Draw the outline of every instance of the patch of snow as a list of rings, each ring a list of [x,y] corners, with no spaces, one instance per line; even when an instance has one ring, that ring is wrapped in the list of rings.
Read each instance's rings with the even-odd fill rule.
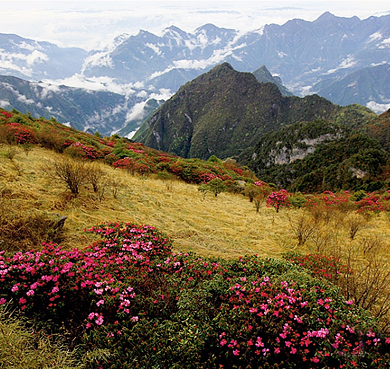
[[[368,37],[367,43],[368,43],[382,39],[383,35],[379,32],[376,32],[372,34]]]
[[[341,69],[351,68],[357,64],[357,62],[352,55],[349,55],[348,57],[340,62],[339,66],[333,69],[327,71],[325,74],[332,74],[337,71]]]
[[[155,45],[150,43],[146,43],[145,46],[146,46],[153,50],[157,55],[161,55],[162,53],[160,49],[159,50],[158,46]]]
[[[138,130],[136,130],[131,132],[125,136],[126,138],[130,139],[134,136],[137,131]]]

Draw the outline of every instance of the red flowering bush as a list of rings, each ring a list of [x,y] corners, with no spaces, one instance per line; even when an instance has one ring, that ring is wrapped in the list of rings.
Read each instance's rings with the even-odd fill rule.
[[[352,195],[348,192],[339,193],[337,194],[330,191],[325,191],[321,194],[317,195],[308,197],[306,205],[307,208],[321,207],[327,211],[334,209],[343,210],[350,210],[352,204],[350,200]]]
[[[374,193],[369,193],[368,196],[356,202],[356,204],[358,208],[357,212],[360,213],[364,213],[366,214],[371,213],[375,213],[377,214],[384,210],[381,200],[380,196]]]
[[[340,275],[346,273],[351,274],[352,272],[340,259],[332,256],[328,256],[319,254],[310,254],[304,255],[294,252],[290,252],[283,255],[284,259],[294,263],[306,269],[315,277],[319,277],[324,278],[332,282],[334,282],[338,279]]]
[[[6,138],[9,143],[13,143],[20,144],[30,143],[32,144],[37,142],[37,140],[35,132],[31,129],[19,123],[7,123],[6,126],[7,131],[6,132]]]
[[[103,153],[98,150],[94,147],[86,145],[80,142],[72,142],[72,140],[70,140],[63,143],[64,148],[66,146],[64,153],[74,157],[79,157],[91,160],[94,160],[102,158],[104,156]]]
[[[9,112],[5,111],[1,111],[0,114],[1,114],[5,117],[8,118],[12,118],[13,115]]]
[[[155,172],[155,168],[149,163],[145,163],[136,158],[125,157],[114,162],[111,164],[116,168],[125,169],[134,174],[135,173],[144,174],[151,173]]]
[[[275,191],[270,194],[267,199],[266,204],[267,207],[275,207],[277,213],[280,209],[285,207],[289,207],[290,206],[288,196],[289,198],[289,192],[283,189],[279,191]]]
[[[138,227],[130,224],[114,223],[91,228],[89,231],[101,235],[106,241],[97,242],[84,251],[76,249],[65,251],[53,244],[46,244],[42,251],[21,253],[7,256],[3,252],[0,258],[0,293],[3,297],[1,303],[11,300],[23,310],[25,314],[43,324],[47,319],[51,321],[50,329],[58,330],[65,327],[72,336],[79,334],[86,327],[90,328],[93,323],[98,326],[105,322],[116,319],[116,315],[129,314],[127,302],[123,303],[123,299],[129,300],[135,296],[131,293],[137,283],[133,281],[132,285],[128,287],[127,282],[141,277],[144,269],[153,259],[170,253],[170,241],[160,232],[149,226]]]

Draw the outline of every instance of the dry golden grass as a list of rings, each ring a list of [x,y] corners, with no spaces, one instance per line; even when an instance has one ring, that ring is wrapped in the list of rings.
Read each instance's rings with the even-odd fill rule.
[[[27,153],[18,147],[13,147],[17,152],[12,160],[1,154],[0,159],[0,195],[12,202],[14,207],[24,211],[33,209],[67,216],[64,231],[63,247],[85,247],[93,241],[94,236],[84,232],[84,229],[103,222],[118,221],[151,225],[166,233],[174,242],[174,250],[178,252],[195,252],[200,255],[232,258],[247,254],[274,257],[293,248],[296,244],[289,220],[297,210],[283,210],[277,214],[274,210],[263,206],[257,214],[254,204],[242,195],[223,193],[217,196],[207,195],[204,199],[197,185],[191,185],[178,181],[169,182],[151,177],[134,176],[122,170],[116,169],[104,164],[99,164],[105,172],[107,181],[115,181],[117,185],[105,184],[105,197],[100,201],[90,186],[81,190],[80,195],[76,198],[71,197],[65,187],[48,176],[44,169],[46,163],[58,159],[62,155],[37,147]],[[370,222],[370,227],[359,231],[359,235],[372,236],[388,239],[390,234],[389,221],[384,214]],[[342,220],[335,220],[333,232],[346,237],[346,230],[336,226]],[[302,251],[315,251],[312,243],[307,243]],[[115,199],[111,190],[119,184],[119,189]],[[5,153],[8,149],[4,144],[0,149],[0,153]]]
[[[390,217],[385,213],[367,220],[351,212],[334,211],[312,215],[306,211],[296,209],[276,211],[263,205],[257,213],[254,204],[242,195],[225,193],[203,196],[196,185],[190,185],[180,181],[170,181],[149,177],[135,176],[123,170],[113,168],[102,163],[96,163],[105,173],[104,198],[93,192],[91,185],[82,188],[77,198],[73,197],[63,184],[56,181],[47,173],[47,163],[60,159],[62,155],[37,147],[27,153],[21,147],[12,147],[15,151],[12,160],[9,156],[9,147],[2,145],[0,149],[0,207],[3,200],[22,213],[32,211],[54,213],[67,216],[61,243],[62,248],[84,248],[97,239],[95,235],[84,232],[85,229],[101,223],[115,221],[151,225],[166,233],[173,241],[173,249],[177,252],[194,252],[199,255],[230,259],[249,254],[257,254],[263,257],[275,257],[292,250],[308,253],[319,252],[326,255],[339,257],[355,271],[346,281],[338,281],[341,288],[357,301],[362,294],[369,297],[360,304],[382,320],[383,327],[390,327],[390,245]],[[314,222],[315,230],[303,245],[298,246],[297,229],[308,222]]]

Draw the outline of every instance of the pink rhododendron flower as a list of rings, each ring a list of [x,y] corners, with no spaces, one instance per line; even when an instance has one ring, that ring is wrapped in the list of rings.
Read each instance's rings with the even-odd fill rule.
[[[91,320],[95,319],[94,318],[97,314],[93,312],[92,312],[88,315],[88,319]]]
[[[57,286],[53,287],[53,288],[51,292],[53,294],[57,293],[59,290],[58,286]]]
[[[104,321],[103,317],[101,314],[98,318],[98,319],[95,320],[95,323],[98,325],[102,325]]]

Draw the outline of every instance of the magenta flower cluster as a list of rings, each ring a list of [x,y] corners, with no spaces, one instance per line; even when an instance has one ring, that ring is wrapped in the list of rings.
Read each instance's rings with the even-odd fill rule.
[[[266,202],[266,206],[275,208],[277,213],[282,208],[291,206],[290,205],[289,200],[289,194],[287,190],[283,189],[279,190],[281,191],[273,191],[268,197]]]

